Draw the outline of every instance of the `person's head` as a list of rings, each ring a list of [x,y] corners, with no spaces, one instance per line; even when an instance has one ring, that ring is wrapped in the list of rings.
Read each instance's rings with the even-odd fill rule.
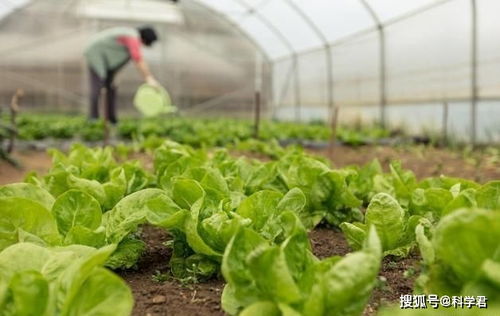
[[[139,27],[138,30],[139,31],[142,43],[146,46],[152,46],[152,44],[158,40],[158,37],[156,32],[152,27],[148,26],[142,26],[144,27]]]

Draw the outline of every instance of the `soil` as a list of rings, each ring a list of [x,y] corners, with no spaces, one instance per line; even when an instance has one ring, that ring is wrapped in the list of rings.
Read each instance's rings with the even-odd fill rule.
[[[426,146],[392,147],[372,146],[350,147],[343,146],[334,148],[332,159],[335,166],[339,167],[343,167],[347,165],[361,165],[370,162],[374,159],[378,159],[386,171],[391,160],[397,160],[401,161],[404,168],[412,170],[418,178],[433,177],[443,175],[453,177],[460,177],[474,180],[480,183],[484,183],[491,180],[496,180],[500,179],[500,158],[498,152],[494,153],[487,153],[477,152],[469,153],[462,151],[454,151]],[[328,150],[310,150],[311,153],[322,156],[329,156]]]
[[[170,279],[162,282],[152,277],[156,275],[168,275],[169,270],[168,263],[171,254],[170,250],[162,244],[171,238],[164,230],[149,226],[144,226],[141,233],[143,241],[148,245],[146,251],[135,270],[122,271],[117,273],[131,286],[135,301],[133,316],[215,316],[224,315],[220,305],[220,298],[223,287],[223,281],[215,279],[203,283],[184,285],[179,281]]]
[[[400,298],[401,295],[412,294],[415,281],[420,273],[420,265],[421,257],[416,253],[412,253],[406,258],[387,257],[383,260],[380,273],[379,274],[378,283],[373,292],[369,303],[367,306],[363,315],[366,316],[376,315],[376,311],[382,306],[399,304]]]
[[[131,287],[135,299],[134,316],[199,316],[225,315],[220,306],[220,297],[224,284],[220,278],[197,284],[183,285],[180,281],[171,279],[162,282],[154,281],[153,275],[167,275],[169,270],[168,263],[171,253],[163,244],[171,237],[163,230],[145,225],[142,230],[142,236],[147,245],[147,249],[136,270],[131,270],[118,272]],[[463,155],[458,152],[426,147],[398,148],[366,146],[357,148],[343,147],[335,148],[333,159],[334,164],[339,167],[352,164],[364,164],[377,157],[385,168],[389,161],[395,159],[401,160],[404,167],[413,170],[419,178],[430,176],[446,175],[473,179],[482,183],[489,180],[500,179],[499,157],[488,155]],[[420,271],[418,255],[414,254],[405,259],[385,258],[383,262],[377,285],[363,316],[373,316],[380,307],[389,303],[398,304],[400,295],[411,294],[414,282]],[[17,169],[4,162],[0,162],[0,185],[20,181],[24,178],[26,170],[33,170],[42,174],[50,167],[51,158],[43,152],[21,152],[14,156],[22,165],[22,169]],[[338,255],[343,256],[351,251],[342,233],[326,227],[318,227],[309,234],[315,255],[322,258]],[[151,166],[151,158],[135,157],[143,161],[146,166]],[[327,155],[327,150],[310,152],[320,155]],[[251,158],[261,158],[256,155]]]
[[[343,256],[352,251],[351,250],[346,241],[341,231],[337,231],[332,229],[328,227],[319,226],[309,233],[309,237],[313,250],[314,255],[321,259],[327,258],[333,256]]]
[[[131,288],[135,299],[133,316],[171,316],[220,316],[225,315],[220,306],[220,297],[224,284],[223,280],[213,279],[203,283],[184,285],[177,280],[168,280],[161,282],[154,280],[154,276],[159,274],[168,275],[168,261],[171,255],[170,250],[162,244],[171,238],[164,230],[150,226],[144,226],[142,230],[142,238],[147,244],[146,252],[135,270],[131,270],[118,272],[121,277],[125,279]],[[401,295],[412,293],[414,281],[419,272],[419,265],[420,257],[412,253],[408,258],[402,259],[386,257],[383,261],[377,285],[373,292],[369,303],[364,312],[363,316],[374,316],[380,306],[398,302]],[[342,233],[327,227],[319,227],[309,233],[314,255],[321,259],[337,255],[342,257],[351,251]],[[406,271],[410,272],[408,277],[404,275]]]
[[[23,152],[18,152],[13,155],[14,160],[19,164],[18,168],[4,161],[0,161],[0,185],[16,182],[22,181],[28,171],[34,171],[42,174],[46,172],[50,166],[52,161],[50,156],[46,152],[42,151],[21,151]]]
[[[407,258],[401,259],[389,256],[383,260],[376,287],[373,291],[369,302],[362,316],[373,316],[381,306],[398,303],[401,295],[412,294],[414,282],[420,271],[420,256],[415,253],[411,253]],[[313,231],[308,234],[313,248],[313,253],[320,259],[326,258],[337,255],[342,257],[352,251],[347,243],[342,232],[326,227],[318,227]]]

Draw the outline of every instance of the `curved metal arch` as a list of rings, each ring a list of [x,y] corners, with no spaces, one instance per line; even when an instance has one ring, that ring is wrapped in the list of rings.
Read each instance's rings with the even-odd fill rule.
[[[337,41],[329,42],[323,32],[307,14],[292,0],[284,0],[313,31],[324,44],[324,48],[327,52],[327,62],[332,64],[331,55],[327,51],[332,51],[334,47],[343,41],[370,32],[375,29],[379,32],[380,54],[380,91],[381,123],[385,124],[386,117],[387,93],[387,66],[385,28],[389,25],[411,17],[420,13],[454,0],[441,0],[400,15],[384,22],[367,0],[359,0],[362,5],[374,22],[374,27],[368,29],[362,30]],[[271,59],[262,46],[258,45],[270,61],[269,65],[273,66],[275,62],[285,59],[292,58],[293,64],[290,69],[295,72],[295,89],[296,91],[295,96],[296,100],[300,100],[300,89],[298,77],[298,57],[309,50],[296,50],[286,36],[268,19],[260,13],[257,7],[274,0],[264,0],[257,5],[252,7],[242,0],[233,0],[248,10],[249,14],[253,14],[258,19],[289,49],[290,55],[277,58]],[[332,107],[334,103],[333,92],[329,92],[333,89],[333,66],[326,66],[330,69],[328,79],[331,83],[332,89],[328,89],[329,93],[329,106]],[[248,39],[255,43],[252,34],[245,33],[238,24],[238,23],[230,22],[236,27],[245,34]],[[288,83],[284,83],[283,91],[288,90]],[[230,20],[230,18],[223,14],[226,20]],[[219,11],[211,8],[215,13]]]
[[[253,15],[263,23],[288,49],[293,60],[293,64],[291,69],[295,73],[294,90],[296,105],[296,120],[300,122],[301,95],[300,86],[300,78],[298,60],[298,53],[295,49],[292,44],[284,34],[268,19],[263,15],[259,13],[259,9],[251,6],[246,3],[242,0],[234,0],[238,3],[248,11],[248,13]],[[280,95],[285,96],[288,84],[286,82]]]
[[[298,55],[290,41],[286,37],[275,25],[262,15],[257,12],[259,11],[241,0],[234,0],[238,3],[251,14],[255,15],[264,25],[267,28],[287,47],[294,61],[291,69],[295,74],[295,99],[298,107],[301,102],[298,68]],[[270,65],[272,70],[274,67],[274,63],[267,52],[262,45],[257,42],[252,35],[247,32],[239,25],[231,20],[227,15],[222,12],[220,12],[215,9],[196,0],[190,0],[194,3],[206,9],[213,14],[219,17],[231,25],[247,39],[251,42],[254,47],[263,55],[266,63]],[[289,85],[286,82],[281,92],[281,96],[285,95]]]
[[[328,45],[328,41],[329,42],[327,38],[321,30],[305,12],[301,9],[299,7],[293,0],[285,0],[285,1],[300,17],[313,31],[317,36],[323,44]]]
[[[234,0],[247,10],[249,15],[254,15],[258,19],[285,45],[292,55],[297,54],[297,53],[293,46],[286,36],[268,19],[266,17],[259,13],[259,9],[252,7],[242,0]]]
[[[263,46],[256,41],[255,38],[243,29],[236,23],[231,20],[227,15],[197,0],[191,0],[189,1],[206,10],[212,14],[223,20],[227,23],[233,27],[246,39],[251,43],[254,48],[261,53],[264,58],[266,63],[272,64],[271,58]]]
[[[286,0],[286,2],[305,22],[317,36],[322,42],[324,46],[326,59],[327,83],[327,89],[328,97],[327,95],[328,102],[328,106],[331,110],[334,104],[333,85],[333,66],[331,54],[331,45],[325,35],[321,30],[305,12],[298,7],[296,3],[292,0]]]

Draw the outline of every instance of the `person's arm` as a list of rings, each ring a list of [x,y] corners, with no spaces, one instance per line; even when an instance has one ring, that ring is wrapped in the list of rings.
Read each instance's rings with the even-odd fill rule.
[[[144,60],[142,55],[141,48],[141,44],[139,39],[134,37],[121,37],[117,40],[123,45],[126,46],[130,54],[131,58],[135,63],[138,70],[143,77],[145,82],[151,85],[155,86],[159,86],[159,84],[155,78],[152,74],[148,65]]]
[[[154,86],[158,86],[159,84],[155,78],[152,74],[147,63],[143,60],[140,60],[135,62],[137,68],[140,73],[141,73],[143,77],[145,82],[149,84]]]

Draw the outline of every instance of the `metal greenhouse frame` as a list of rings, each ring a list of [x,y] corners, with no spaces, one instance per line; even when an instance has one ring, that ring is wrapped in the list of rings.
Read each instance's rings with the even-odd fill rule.
[[[404,10],[399,14],[389,18],[381,16],[376,7],[377,3],[386,2],[386,10],[390,10],[396,1],[356,0],[371,20],[373,26],[358,30],[332,41],[325,34],[325,29],[319,26],[316,21],[315,16],[305,11],[309,2],[294,0],[269,0],[265,1],[237,0],[214,1],[208,0],[189,0],[204,6],[242,29],[246,29],[242,21],[254,17],[286,48],[286,52],[280,56],[273,56],[264,44],[258,44],[260,35],[249,28],[244,32],[267,58],[274,75],[276,75],[276,65],[286,60],[291,60],[288,73],[294,75],[285,75],[285,79],[276,89],[272,99],[275,107],[280,107],[285,103],[284,98],[288,93],[293,80],[293,101],[295,109],[295,119],[300,121],[301,109],[305,103],[302,91],[300,62],[302,56],[315,51],[324,51],[325,59],[325,74],[326,80],[323,81],[327,95],[324,104],[330,111],[335,107],[349,105],[336,98],[336,85],[334,79],[336,75],[336,71],[333,61],[332,53],[346,42],[355,40],[373,32],[378,33],[378,98],[369,98],[370,103],[379,107],[379,119],[382,126],[387,124],[387,105],[392,104],[438,102],[443,104],[443,115],[446,120],[448,103],[460,101],[470,102],[470,141],[474,144],[477,140],[477,106],[479,101],[499,100],[500,94],[495,90],[495,95],[481,96],[479,92],[478,73],[478,67],[480,63],[478,59],[478,12],[477,7],[482,4],[491,6],[491,1],[483,0],[466,0],[469,6],[470,16],[469,30],[470,34],[470,53],[469,57],[470,69],[469,93],[464,95],[452,95],[440,97],[419,97],[415,99],[410,97],[405,100],[393,100],[388,93],[389,80],[391,76],[386,66],[390,60],[387,44],[387,28],[419,16],[454,2],[466,2],[461,0],[409,1],[408,10]],[[321,46],[298,50],[289,40],[297,34],[284,33],[277,24],[264,13],[265,9],[271,2],[283,10],[288,7],[297,15],[318,39]],[[333,2],[347,3],[347,1],[323,1],[324,10],[329,10]],[[332,8],[332,19],[336,17]],[[278,16],[281,12],[273,12]],[[311,1],[320,5],[318,1]],[[241,9],[235,12],[235,8]],[[272,83],[277,84],[276,79]]]
[[[378,122],[383,126],[421,126],[436,121],[443,135],[459,135],[472,143],[487,141],[500,142],[500,42],[496,40],[500,32],[495,14],[500,10],[500,2],[493,0],[215,0],[179,0],[176,6],[183,16],[196,15],[190,27],[203,29],[201,17],[218,21],[240,37],[252,51],[244,57],[256,65],[243,65],[240,77],[249,79],[216,92],[213,96],[193,97],[189,104],[189,110],[196,114],[223,103],[222,109],[245,98],[249,99],[245,106],[252,102],[254,88],[262,95],[267,115],[275,118],[302,121],[314,119],[330,120],[338,112],[343,120],[362,118]],[[97,1],[73,0],[5,0],[0,3],[0,37],[14,41],[9,28],[2,34],[3,19],[14,13],[26,11],[26,19],[31,13],[29,4],[38,3],[60,6],[57,20],[72,26],[71,32],[50,33],[45,35],[62,43],[76,34],[83,39],[99,25],[109,25],[68,12],[81,5]],[[33,75],[23,77],[0,61],[4,78],[27,82],[45,95],[48,90],[71,103],[84,103],[83,84],[72,90]],[[151,24],[162,17],[161,7],[171,0],[104,0],[101,2],[125,7],[132,5],[149,3],[156,8],[151,16]],[[184,36],[184,40],[210,54],[225,53],[219,61],[232,54],[231,48],[218,50],[217,43]],[[4,56],[20,50],[36,50],[36,44],[46,37],[0,48],[0,55]],[[62,62],[55,66],[58,72],[57,80],[64,83],[67,73]],[[157,68],[166,69],[165,45],[157,59]],[[72,66],[79,77],[73,81],[84,81],[86,67]],[[159,21],[162,34],[168,34],[170,26]],[[220,76],[220,85],[231,84],[234,80]],[[139,22],[132,11],[128,22],[132,25]],[[227,63],[226,68],[234,72],[233,66]],[[111,12],[102,12],[97,16],[105,16]],[[250,78],[260,73],[263,78]],[[176,82],[182,74],[170,81]]]

